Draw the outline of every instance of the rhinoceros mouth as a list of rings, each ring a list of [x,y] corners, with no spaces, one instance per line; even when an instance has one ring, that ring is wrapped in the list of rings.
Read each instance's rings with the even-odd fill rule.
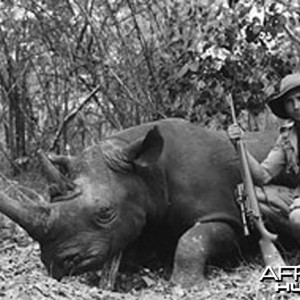
[[[70,268],[70,270],[69,274],[73,274],[75,275],[82,274],[88,271],[102,269],[100,268],[104,265],[98,263],[96,258],[95,257],[91,257],[89,258],[85,258],[81,261],[76,264],[77,265],[72,268]]]
[[[78,255],[74,255],[71,259],[70,256],[68,259],[61,264],[56,264],[53,260],[48,267],[48,271],[50,276],[57,280],[61,280],[64,276],[74,276],[82,274],[88,271],[98,270],[102,268],[104,264],[104,262],[100,263],[97,257],[92,256],[88,257],[81,258],[80,259]]]

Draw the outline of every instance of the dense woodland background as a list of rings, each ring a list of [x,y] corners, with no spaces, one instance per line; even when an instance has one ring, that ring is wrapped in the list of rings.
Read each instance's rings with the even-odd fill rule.
[[[225,129],[232,121],[226,95],[232,93],[241,124],[247,130],[263,130],[276,127],[279,122],[266,108],[267,95],[278,88],[279,81],[284,75],[300,69],[300,0],[247,0],[243,1],[207,0],[2,0],[0,7],[0,189],[14,197],[37,201],[42,197],[47,197],[47,184],[40,172],[36,153],[38,149],[67,154],[74,154],[114,132],[141,123],[168,117],[181,117],[208,128]],[[0,298],[13,300],[70,299],[149,299],[153,300],[172,299],[212,299],[299,299],[291,293],[287,298],[274,293],[274,286],[258,282],[264,267],[260,255],[231,269],[209,268],[208,273],[209,283],[206,289],[187,291],[171,286],[160,273],[145,269],[129,274],[118,273],[116,292],[104,292],[98,285],[101,273],[65,278],[62,283],[50,278],[40,260],[39,246],[17,225],[0,214]],[[299,264],[299,254],[283,253],[291,266]]]
[[[224,97],[229,93],[233,94],[237,109],[245,127],[250,130],[265,129],[275,122],[265,109],[267,95],[284,75],[299,68],[300,34],[300,13],[298,1],[238,1],[158,0],[67,0],[61,1],[5,0],[0,2],[0,135],[1,165],[8,163],[15,171],[29,163],[38,148],[63,153],[75,153],[113,132],[136,124],[167,117],[182,117],[202,125],[217,129],[226,127],[231,120],[230,112]]]

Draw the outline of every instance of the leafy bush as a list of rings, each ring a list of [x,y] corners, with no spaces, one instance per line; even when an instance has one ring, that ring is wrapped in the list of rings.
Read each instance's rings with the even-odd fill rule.
[[[74,153],[111,132],[137,124],[165,117],[181,117],[208,127],[223,128],[231,121],[228,105],[224,99],[229,92],[233,95],[237,112],[244,116],[247,110],[252,116],[264,111],[267,95],[284,75],[298,69],[300,40],[298,36],[299,22],[299,6],[296,1],[268,1],[268,5],[252,0],[236,2],[231,9],[224,1],[196,1],[172,0],[168,1],[122,0],[88,1],[22,1],[2,1],[0,16],[0,58],[1,62],[0,79],[3,107],[0,117],[3,125],[1,133],[5,131],[6,143],[5,150],[12,161],[23,156],[34,155],[36,148]]]

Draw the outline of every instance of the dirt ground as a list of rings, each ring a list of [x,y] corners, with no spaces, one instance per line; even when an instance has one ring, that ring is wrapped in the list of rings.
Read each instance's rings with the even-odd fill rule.
[[[106,299],[104,300],[121,299],[131,300],[142,299],[146,300],[179,299],[213,299],[248,299],[300,299],[294,294],[287,294],[281,297],[274,292],[274,284],[261,283],[259,279],[264,269],[258,256],[257,262],[243,264],[230,270],[225,270],[211,267],[208,272],[208,280],[204,288],[198,289],[185,290],[177,286],[173,286],[162,277],[159,272],[152,272],[147,269],[142,269],[136,273],[128,274],[118,273],[115,291],[106,291],[99,288],[100,272],[71,277],[66,277],[60,282],[49,277],[39,257],[40,252],[38,243],[32,241],[22,229],[10,222],[1,217],[2,224],[6,223],[6,227],[2,226],[0,236],[0,298],[15,300],[39,300],[48,299],[63,300],[67,299],[78,300]]]

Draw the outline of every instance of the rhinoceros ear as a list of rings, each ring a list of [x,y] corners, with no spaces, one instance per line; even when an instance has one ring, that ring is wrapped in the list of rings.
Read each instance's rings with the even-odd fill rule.
[[[142,167],[146,167],[156,162],[160,156],[162,152],[164,144],[164,140],[157,126],[155,126],[149,131],[145,137],[136,141],[131,143],[125,150],[125,154],[128,160]]]

